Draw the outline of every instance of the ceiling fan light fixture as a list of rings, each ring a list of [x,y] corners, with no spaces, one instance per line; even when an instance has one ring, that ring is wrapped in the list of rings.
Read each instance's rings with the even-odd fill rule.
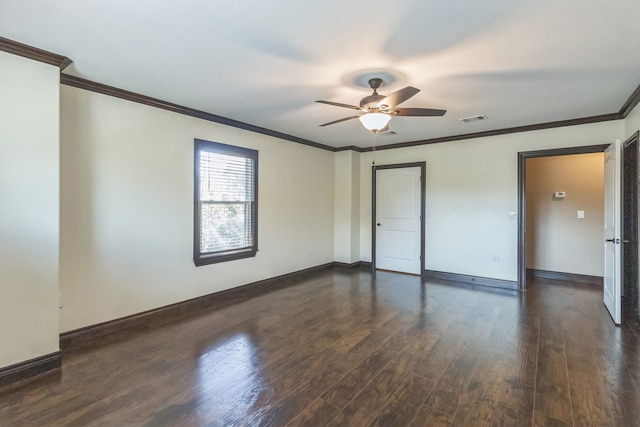
[[[374,112],[365,114],[359,117],[359,119],[363,126],[370,131],[376,132],[386,127],[392,117],[388,114],[378,112]]]

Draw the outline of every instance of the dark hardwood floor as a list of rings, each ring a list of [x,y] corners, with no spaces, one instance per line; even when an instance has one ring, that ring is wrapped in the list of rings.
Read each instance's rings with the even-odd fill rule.
[[[640,426],[640,332],[632,322],[615,328],[603,305],[601,290],[591,285],[537,279],[524,293],[435,281],[422,281],[419,277],[379,272],[374,282],[367,271],[343,272],[329,269],[292,286],[152,330],[95,343],[91,347],[64,353],[62,369],[23,386],[0,390],[0,426],[195,426],[208,425],[339,426],[510,426]]]

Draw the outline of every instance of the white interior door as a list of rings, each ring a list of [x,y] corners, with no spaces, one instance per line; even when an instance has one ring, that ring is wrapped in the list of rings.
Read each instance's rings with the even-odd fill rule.
[[[376,268],[381,269],[416,274],[421,274],[420,250],[421,244],[421,167],[408,167],[406,168],[382,169],[376,170]]]
[[[605,239],[604,282],[604,303],[616,324],[621,324],[621,250],[620,237],[621,229],[620,225],[621,199],[621,145],[619,139],[605,150],[605,156],[604,178],[605,192],[605,216],[604,235]]]

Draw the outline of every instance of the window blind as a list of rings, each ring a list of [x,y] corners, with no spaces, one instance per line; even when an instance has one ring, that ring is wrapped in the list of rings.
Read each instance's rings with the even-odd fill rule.
[[[254,187],[255,177],[255,159],[238,154],[226,154],[201,148],[200,157],[200,192],[199,196],[200,204],[200,252],[205,255],[251,248],[254,244],[254,233],[255,191]]]

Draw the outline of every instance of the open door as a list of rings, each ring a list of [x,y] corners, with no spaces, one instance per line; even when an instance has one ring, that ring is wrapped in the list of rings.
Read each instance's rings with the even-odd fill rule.
[[[605,240],[604,281],[603,300],[615,324],[621,324],[621,241],[620,237],[621,229],[620,219],[621,205],[620,191],[621,187],[621,144],[618,139],[605,150],[604,182],[605,216],[604,234]]]

